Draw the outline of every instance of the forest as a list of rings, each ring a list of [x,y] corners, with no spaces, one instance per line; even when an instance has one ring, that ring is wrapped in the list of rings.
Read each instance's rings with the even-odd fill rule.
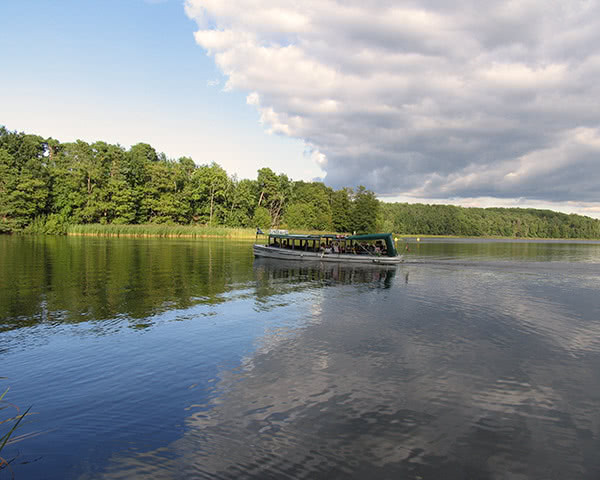
[[[295,230],[311,230],[361,233],[379,231],[420,235],[494,236],[536,238],[600,238],[600,220],[578,215],[536,209],[468,208],[446,205],[434,205],[380,202],[373,192],[364,187],[333,189],[320,182],[295,181],[268,168],[259,168],[256,180],[232,177],[216,163],[198,165],[189,157],[171,159],[145,142],[128,148],[99,141],[92,143],[81,141],[62,143],[54,139],[8,130],[0,125],[0,233],[33,231],[58,234],[65,233],[69,225],[85,224],[120,225],[164,224],[242,227],[283,227]]]

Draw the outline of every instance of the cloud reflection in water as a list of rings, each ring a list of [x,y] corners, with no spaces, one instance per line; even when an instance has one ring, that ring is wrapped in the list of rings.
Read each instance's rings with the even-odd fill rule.
[[[211,403],[192,409],[182,438],[162,449],[115,460],[106,473],[109,478],[256,478],[596,478],[600,468],[596,453],[600,444],[600,386],[597,335],[600,329],[594,308],[576,300],[591,295],[575,272],[558,283],[534,265],[527,266],[527,273],[516,264],[511,269],[483,266],[405,265],[390,269],[255,262],[255,308],[271,310],[292,301],[298,304],[299,317],[265,333],[239,368],[222,372]]]

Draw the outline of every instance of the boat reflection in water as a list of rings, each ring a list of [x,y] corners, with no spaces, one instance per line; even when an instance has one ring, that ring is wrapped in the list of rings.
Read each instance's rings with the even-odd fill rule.
[[[384,288],[391,288],[398,266],[331,263],[289,261],[265,258],[256,258],[254,264],[255,275],[258,293],[264,290],[273,293],[278,292],[280,287],[309,284],[324,286],[331,284],[354,284],[367,283]]]

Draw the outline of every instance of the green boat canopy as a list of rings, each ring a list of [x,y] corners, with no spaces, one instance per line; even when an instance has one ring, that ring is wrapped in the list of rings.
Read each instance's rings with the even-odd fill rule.
[[[325,238],[337,240],[370,241],[375,240],[382,240],[386,243],[387,256],[392,257],[398,256],[394,243],[392,233],[378,233],[374,234],[352,235],[347,236],[343,235],[330,234],[312,235],[273,233],[269,233],[268,236],[274,238],[297,240],[319,240]]]
[[[385,241],[387,252],[387,256],[395,257],[397,254],[393,239],[393,235],[390,233],[378,233],[374,234],[353,235],[345,237],[348,240],[355,240],[359,241],[366,240],[381,240]]]

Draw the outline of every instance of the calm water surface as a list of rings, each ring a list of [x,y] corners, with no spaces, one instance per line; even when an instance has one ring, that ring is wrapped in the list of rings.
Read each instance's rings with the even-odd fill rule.
[[[38,412],[20,433],[40,433],[6,449],[2,456],[16,459],[0,475],[20,479],[339,478],[474,479],[600,479],[600,243],[457,241],[411,243],[406,263],[392,268],[270,262],[253,260],[250,242],[194,240],[14,237],[0,236],[0,372],[2,389],[10,385],[8,401]]]

